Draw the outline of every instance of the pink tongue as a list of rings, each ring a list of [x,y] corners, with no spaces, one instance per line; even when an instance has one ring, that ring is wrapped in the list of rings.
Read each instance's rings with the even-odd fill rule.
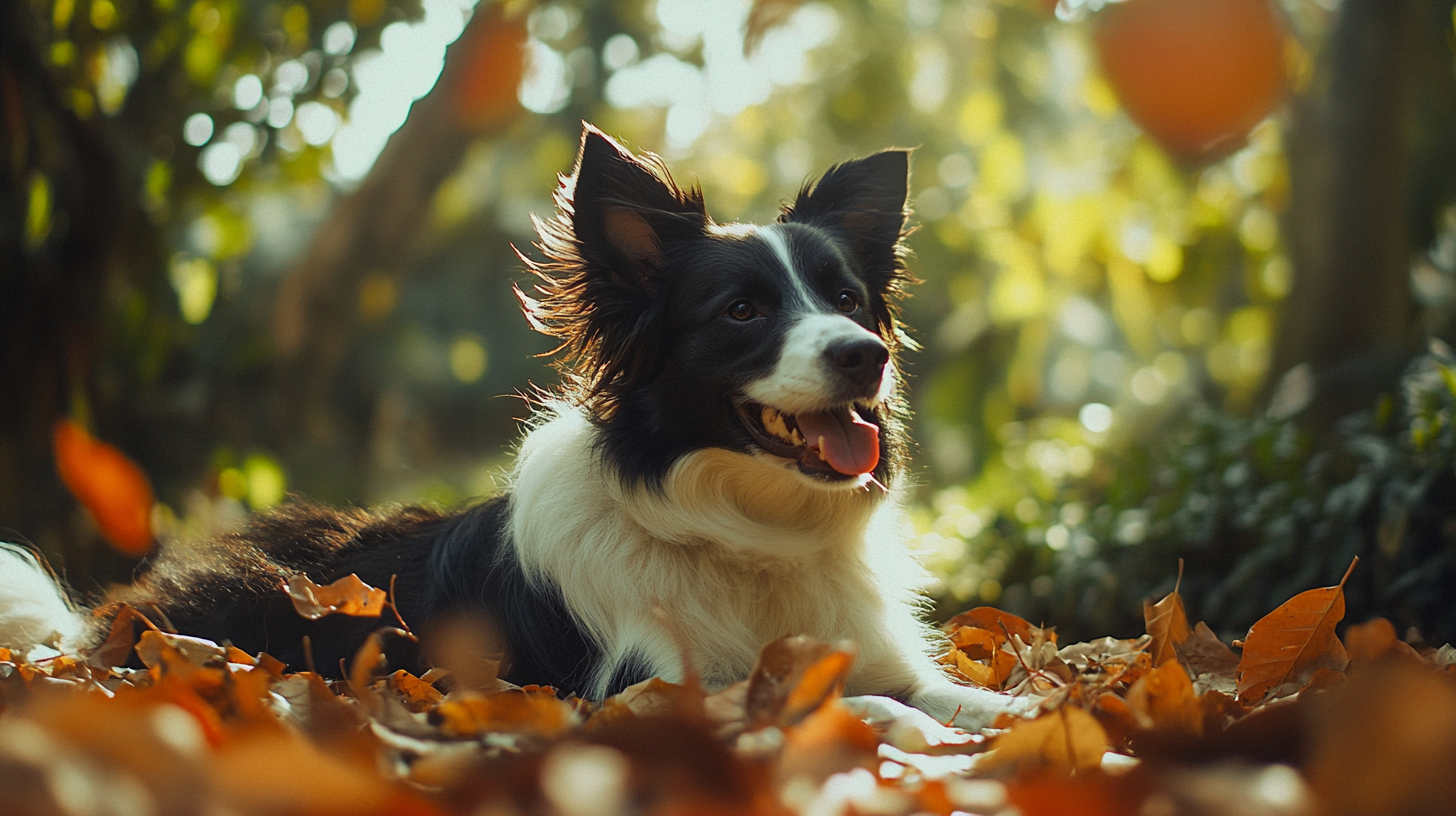
[[[842,474],[857,475],[873,471],[879,460],[878,427],[861,419],[849,406],[833,411],[797,415],[796,419],[800,430],[809,445],[817,446],[831,467]]]

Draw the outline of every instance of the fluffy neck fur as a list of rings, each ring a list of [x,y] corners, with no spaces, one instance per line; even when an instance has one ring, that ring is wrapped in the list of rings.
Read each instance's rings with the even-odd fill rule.
[[[512,490],[511,533],[519,559],[531,579],[560,585],[572,611],[602,647],[606,659],[594,692],[599,694],[615,666],[634,658],[669,681],[683,678],[683,652],[710,689],[747,677],[763,644],[781,636],[804,634],[831,641],[847,637],[858,642],[861,657],[850,688],[909,688],[915,681],[912,655],[926,650],[926,631],[914,621],[915,587],[923,577],[916,562],[898,546],[899,509],[877,487],[847,489],[820,486],[759,456],[706,448],[681,458],[659,490],[623,484],[600,459],[596,427],[576,409],[559,407],[523,441]],[[677,636],[653,612],[659,607],[676,626]]]

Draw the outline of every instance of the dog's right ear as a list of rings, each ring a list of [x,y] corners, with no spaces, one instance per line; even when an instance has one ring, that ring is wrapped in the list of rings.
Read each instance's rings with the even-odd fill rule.
[[[571,222],[579,253],[594,271],[607,274],[616,283],[648,292],[654,287],[654,277],[662,261],[663,244],[700,235],[708,222],[701,194],[697,189],[681,190],[674,183],[661,159],[649,153],[638,158],[590,124],[584,124],[580,151],[572,174],[563,184],[560,204],[565,214],[569,203]]]

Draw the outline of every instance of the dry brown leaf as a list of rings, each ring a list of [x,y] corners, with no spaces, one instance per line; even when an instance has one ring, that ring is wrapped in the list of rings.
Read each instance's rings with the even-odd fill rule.
[[[968,659],[979,660],[990,658],[998,648],[998,638],[994,633],[978,627],[966,626],[960,626],[950,633],[950,640],[955,647],[965,654]],[[1002,635],[999,640],[1003,642],[1006,638]]]
[[[1097,698],[1091,709],[1091,713],[1103,727],[1114,750],[1125,751],[1137,729],[1138,724],[1125,700],[1113,693],[1104,693]]]
[[[1238,701],[1236,697],[1218,690],[1209,689],[1203,692],[1199,697],[1199,702],[1203,715],[1203,734],[1214,734],[1222,731],[1247,713],[1247,708]]]
[[[1175,649],[1189,639],[1191,632],[1181,596],[1178,591],[1181,581],[1184,562],[1179,559],[1179,574],[1174,590],[1155,604],[1144,601],[1143,608],[1147,633],[1152,637],[1148,650],[1155,668],[1176,657]]]
[[[839,773],[855,768],[874,769],[878,764],[877,751],[880,739],[876,731],[844,706],[836,702],[819,708],[805,717],[801,723],[786,730],[784,750],[781,756],[779,772],[783,779],[805,778],[817,784],[832,774]]]
[[[1456,798],[1456,682],[1421,666],[1401,661],[1384,665],[1384,670],[1360,672],[1343,686],[1317,698],[1310,706],[1311,739],[1307,771],[1309,780],[1330,816],[1409,816],[1450,813]]]
[[[87,655],[87,662],[94,666],[101,667],[121,666],[126,663],[137,641],[137,628],[140,624],[155,629],[146,618],[129,605],[121,604],[111,624],[106,640]]]
[[[754,669],[750,676],[745,705],[750,727],[758,727],[771,724],[782,726],[792,725],[841,692],[856,657],[852,645],[840,648],[803,636],[779,638],[764,646]]]
[[[1005,769],[1015,768],[1018,774],[1032,773],[1041,770],[1064,776],[1091,771],[1100,768],[1102,756],[1109,748],[1107,734],[1094,717],[1086,711],[1072,706],[1064,706],[1035,719],[1015,721],[1008,732],[995,739],[983,767]]]
[[[1176,660],[1165,663],[1149,672],[1136,682],[1127,693],[1126,704],[1140,728],[1199,737],[1203,732],[1204,716],[1199,697],[1195,693],[1191,678]]]
[[[371,587],[354,574],[343,577],[326,586],[320,586],[303,574],[299,573],[288,578],[283,588],[290,598],[296,611],[305,618],[313,620],[335,613],[358,617],[379,617],[386,606],[387,594],[384,590]]]
[[[199,638],[163,633],[152,628],[143,632],[135,647],[138,657],[146,667],[154,669],[168,668],[168,659],[174,655],[185,662],[197,666],[226,664],[228,655],[227,650],[210,641]]]
[[[471,737],[494,731],[513,732],[525,732],[544,737],[560,735],[577,721],[575,713],[567,703],[556,698],[553,691],[543,688],[531,690],[523,689],[506,691],[486,696],[470,693],[450,696],[433,711],[440,720],[442,733],[452,737]]]
[[[1178,656],[1191,676],[1210,675],[1221,677],[1236,678],[1240,658],[1209,629],[1201,620],[1194,628],[1191,636],[1176,648]]]
[[[1258,702],[1270,690],[1288,683],[1302,686],[1317,668],[1331,668],[1343,670],[1348,662],[1346,651],[1335,633],[1335,626],[1344,616],[1343,586],[1358,558],[1336,586],[1309,590],[1294,597],[1254,624],[1244,642],[1244,652],[1239,664],[1238,696],[1244,702]]]
[[[669,718],[673,717],[696,718],[705,711],[706,700],[701,687],[670,683],[655,677],[635,684],[603,702],[601,709],[596,712],[587,723],[589,730],[595,730],[633,719],[658,717]]]
[[[995,637],[998,644],[1008,641],[1011,636],[1019,636],[1024,643],[1032,643],[1036,638],[1036,632],[1043,632],[1046,639],[1054,643],[1056,639],[1055,632],[1049,628],[1042,630],[1016,615],[988,606],[981,606],[957,615],[947,621],[942,628],[947,631],[954,631],[963,626],[978,628],[991,632]]]
[[[444,698],[443,694],[421,678],[415,676],[402,669],[389,676],[388,686],[402,695],[404,704],[410,711],[419,712],[428,710],[439,704]]]
[[[1352,668],[1366,666],[1386,660],[1410,660],[1421,663],[1420,655],[1408,644],[1398,639],[1393,625],[1385,618],[1377,618],[1362,624],[1354,624],[1346,628],[1344,640]]]
[[[953,648],[950,655],[953,661],[953,667],[965,679],[978,686],[998,691],[1001,687],[1001,682],[1005,678],[998,678],[996,670],[990,665],[972,660],[959,650]],[[1014,666],[1014,656],[1011,662]]]

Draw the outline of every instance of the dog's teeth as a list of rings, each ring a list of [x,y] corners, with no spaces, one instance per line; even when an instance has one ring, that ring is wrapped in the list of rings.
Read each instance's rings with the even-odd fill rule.
[[[819,459],[822,461],[828,461],[824,452],[824,437],[821,436],[818,441],[817,447],[815,449]]]
[[[805,444],[804,440],[798,429],[792,429],[789,433],[789,440],[796,446],[801,446]]]
[[[797,433],[789,430],[783,416],[775,409],[766,406],[761,411],[760,420],[766,432],[770,435],[778,439],[798,444],[803,443],[801,438],[796,442]]]

